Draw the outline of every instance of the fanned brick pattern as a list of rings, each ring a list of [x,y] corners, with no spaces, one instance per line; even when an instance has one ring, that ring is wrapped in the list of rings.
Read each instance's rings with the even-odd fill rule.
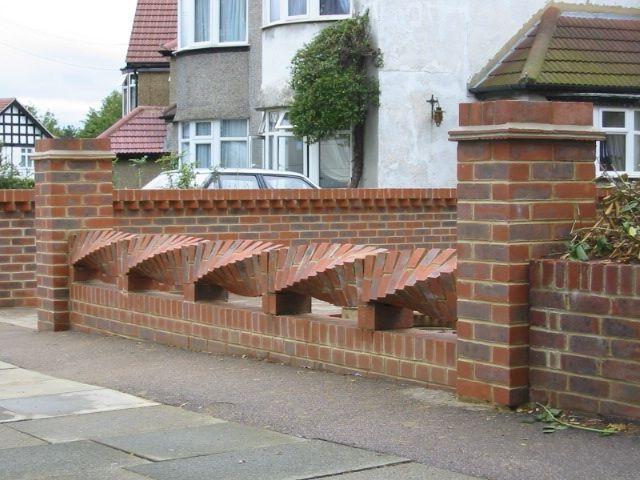
[[[274,252],[271,267],[272,271],[270,278],[270,291],[277,293],[288,291],[310,296],[342,307],[354,307],[358,305],[363,277],[364,260],[372,260],[388,251],[370,246],[322,243],[290,248],[289,250]]]
[[[367,258],[364,265],[364,279],[362,289],[362,301],[367,302],[375,302],[414,310],[429,316],[440,325],[454,327],[457,319],[456,310],[457,298],[455,280],[455,274],[457,266],[456,250],[452,249],[443,250],[435,249],[417,249],[412,251],[392,252],[372,258]]]
[[[118,274],[118,260],[119,246],[135,237],[134,235],[114,230],[99,230],[95,231],[83,231],[72,238],[70,244],[70,262],[75,268],[75,274],[80,278],[86,280],[90,278],[110,281],[114,281]]]
[[[179,235],[142,235],[134,237],[129,243],[124,263],[124,271],[129,278],[130,283],[129,288],[135,290],[158,289],[173,289],[184,284],[186,280],[183,257],[186,253],[182,250],[188,247],[194,247],[203,240],[198,238]]]
[[[213,285],[242,296],[255,297],[263,295],[267,290],[267,252],[283,248],[283,246],[269,242],[246,240],[208,242],[198,244],[193,252],[193,257],[189,259],[189,283],[196,283],[200,285]]]

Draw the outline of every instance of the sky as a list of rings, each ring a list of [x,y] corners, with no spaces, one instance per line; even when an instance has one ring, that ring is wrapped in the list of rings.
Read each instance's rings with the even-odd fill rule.
[[[34,105],[42,112],[50,109],[63,124],[80,125],[90,107],[98,107],[102,99],[114,89],[119,89],[122,78],[120,70],[125,64],[126,52],[137,0],[0,0],[0,62],[2,72],[0,76],[0,98],[16,97],[23,103]]]

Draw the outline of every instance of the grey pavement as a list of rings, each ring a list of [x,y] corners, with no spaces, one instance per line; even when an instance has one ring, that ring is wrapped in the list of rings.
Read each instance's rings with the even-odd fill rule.
[[[88,478],[105,479],[178,478],[332,478],[348,480],[411,479],[462,480],[469,476],[494,479],[637,479],[640,468],[640,438],[630,433],[604,438],[586,432],[564,431],[546,437],[538,425],[522,424],[523,415],[456,401],[450,394],[407,385],[293,368],[249,359],[206,355],[125,339],[75,333],[37,333],[27,328],[34,312],[24,311],[14,325],[0,324],[0,361],[76,383],[100,386],[142,398],[138,401],[165,404],[78,415],[42,408],[42,401],[25,403],[39,407],[38,414],[64,415],[34,420],[19,420],[20,416],[31,418],[27,407],[15,412],[15,397],[0,401],[0,419],[16,417],[0,426],[14,430],[14,435],[0,429],[0,436],[19,448],[7,448],[5,452],[50,448],[61,444],[80,451],[89,443],[129,455],[140,463],[121,465],[117,455],[109,466],[87,464]],[[20,472],[14,477],[2,476],[4,457],[0,457],[0,478],[72,478],[79,474],[37,476],[39,472]],[[50,381],[31,373],[37,388]],[[75,390],[61,395],[76,395],[101,389]],[[30,445],[24,434],[46,444]],[[0,363],[0,375],[10,369]],[[0,320],[17,314],[4,312]],[[263,476],[252,477],[257,468]],[[336,461],[325,463],[329,455]]]

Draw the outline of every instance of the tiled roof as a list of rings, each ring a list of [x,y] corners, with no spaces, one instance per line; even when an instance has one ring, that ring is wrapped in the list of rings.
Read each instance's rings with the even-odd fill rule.
[[[168,60],[159,52],[165,44],[174,41],[177,37],[177,0],[138,0],[127,56],[127,65],[167,64]]]
[[[165,140],[167,132],[167,126],[161,116],[165,107],[159,106],[142,106],[136,108],[99,136],[98,138],[111,138],[111,150],[117,154],[147,154],[166,153]]]
[[[533,29],[516,43],[515,47],[491,69],[486,77],[471,87],[471,92],[478,93],[504,90],[523,89],[529,90],[546,89],[573,91],[610,92],[640,92],[640,12],[636,15],[611,15],[581,11],[571,12],[552,6],[547,9]]]
[[[8,106],[16,100],[15,98],[0,98],[0,112],[4,111]]]

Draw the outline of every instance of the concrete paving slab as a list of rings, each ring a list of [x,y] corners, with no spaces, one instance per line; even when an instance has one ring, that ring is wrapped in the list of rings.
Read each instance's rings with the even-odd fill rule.
[[[19,368],[14,365],[0,361],[0,370]]]
[[[130,395],[107,389],[99,389],[84,391],[31,397],[0,400],[0,408],[22,415],[29,419],[34,419],[70,415],[75,415],[156,405],[157,403],[149,401]]]
[[[0,407],[0,424],[9,422],[13,422],[23,420],[24,420],[28,417],[6,409]]]
[[[416,463],[411,463],[399,465],[365,470],[358,472],[337,475],[329,477],[332,480],[424,480],[477,480],[477,477],[472,477],[443,470]]]
[[[66,393],[89,390],[97,390],[96,386],[81,383],[62,379],[51,379],[53,380],[40,381],[29,383],[10,384],[0,385],[0,400],[48,395]]]
[[[37,330],[37,310],[30,308],[0,308],[0,323],[5,323],[28,329],[33,330]]]
[[[149,477],[139,475],[123,469],[119,469],[96,470],[85,471],[80,473],[65,474],[57,475],[30,475],[19,477],[23,480],[149,480]]]
[[[6,369],[0,370],[0,390],[5,386],[14,385],[27,385],[39,382],[54,380],[54,377],[29,370],[18,368],[14,368],[10,369]]]
[[[71,474],[77,474],[94,470],[114,469],[118,467],[138,465],[146,462],[145,460],[89,441],[67,443],[0,450],[0,462],[2,478],[9,479],[20,479],[39,476],[49,478],[57,475],[63,478],[69,478]],[[88,476],[84,478],[93,478]]]
[[[221,424],[158,432],[154,432],[110,438],[99,440],[103,444],[156,461],[175,459],[279,445],[304,442],[300,438],[256,428],[248,427],[234,423],[223,423]]]
[[[0,449],[14,448],[46,444],[47,443],[34,437],[4,426],[0,425]]]
[[[19,422],[11,426],[13,428],[53,443],[68,442],[85,439],[96,439],[156,431],[214,424],[225,421],[209,416],[195,413],[180,408],[163,405],[141,408],[127,409],[87,414],[80,416],[69,416]]]
[[[321,441],[305,441],[299,443],[183,459],[155,463],[126,468],[157,480],[257,480],[306,479],[402,462],[401,458],[367,451]]]

